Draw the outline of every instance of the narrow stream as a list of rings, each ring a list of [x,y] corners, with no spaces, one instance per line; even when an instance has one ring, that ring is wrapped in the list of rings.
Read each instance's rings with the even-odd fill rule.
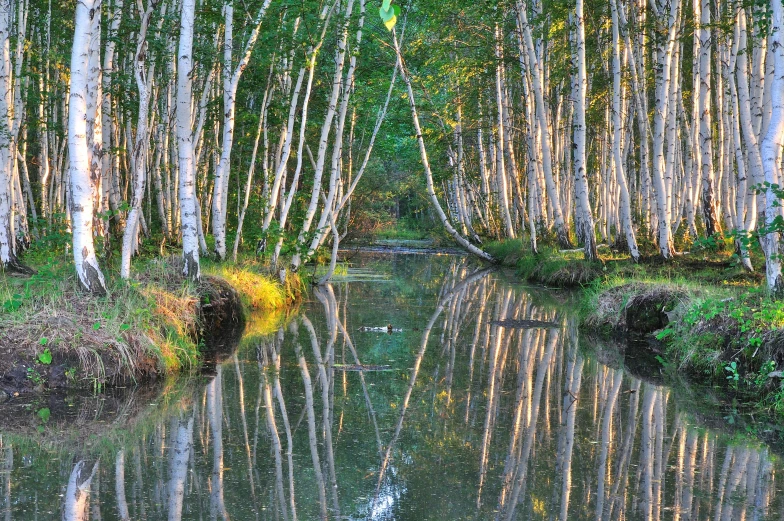
[[[521,285],[458,256],[364,254],[352,259],[354,267],[338,283],[318,289],[280,329],[265,335],[251,323],[236,353],[217,365],[212,375],[186,378],[143,389],[118,391],[86,399],[65,395],[0,408],[0,520],[307,520],[320,519],[425,520],[489,519],[510,520],[751,520],[784,519],[780,458],[766,445],[731,428],[732,417],[709,420],[698,396],[635,378],[599,347],[580,339],[572,307],[546,291]]]

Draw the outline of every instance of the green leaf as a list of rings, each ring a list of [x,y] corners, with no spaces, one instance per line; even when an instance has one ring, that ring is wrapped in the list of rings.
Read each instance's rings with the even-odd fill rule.
[[[45,428],[41,425],[40,424],[37,428],[37,430],[39,434],[43,434],[45,432]]]
[[[400,6],[396,5],[393,5],[392,7],[394,11],[395,16],[400,16],[401,12],[401,10]]]
[[[48,365],[52,363],[52,356],[51,352],[48,348],[38,355],[38,361],[44,365]]]
[[[92,328],[97,331],[98,330],[102,327],[101,326],[100,322],[97,322],[93,324]]]
[[[48,338],[44,337],[43,337],[39,340],[39,344],[43,346],[45,346],[48,342]]]
[[[130,329],[130,325],[126,324],[121,324],[119,328],[121,332],[122,331],[126,331]]]
[[[383,7],[379,9],[379,13],[382,20],[386,23],[390,20],[395,16],[394,10],[390,8],[388,9],[384,9]]]
[[[51,412],[49,408],[43,408],[37,411],[37,413],[38,417],[45,423],[47,422],[50,417]]]
[[[383,0],[382,3],[382,9],[385,10],[389,10],[391,2],[391,0]]]

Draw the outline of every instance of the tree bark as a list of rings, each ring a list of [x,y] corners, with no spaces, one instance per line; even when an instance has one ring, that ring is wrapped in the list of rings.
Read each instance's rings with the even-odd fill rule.
[[[70,203],[73,237],[73,253],[76,270],[81,287],[88,292],[103,296],[106,292],[105,282],[96,257],[93,238],[94,196],[96,181],[91,174],[87,135],[88,57],[93,25],[92,20],[96,10],[100,7],[97,0],[83,0],[76,4],[74,43],[72,47],[68,123],[69,174]]]

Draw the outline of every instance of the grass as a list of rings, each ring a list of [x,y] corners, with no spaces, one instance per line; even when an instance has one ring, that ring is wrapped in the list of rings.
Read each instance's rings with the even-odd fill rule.
[[[223,278],[238,291],[246,309],[265,311],[279,309],[285,306],[289,300],[294,298],[294,294],[287,294],[286,289],[269,275],[262,273],[260,269],[246,261],[235,264],[207,262],[202,265],[202,273]]]
[[[7,374],[22,367],[27,371],[28,384],[38,387],[57,385],[81,387],[154,375],[175,373],[199,365],[201,355],[199,341],[199,315],[203,288],[190,283],[181,276],[181,260],[176,256],[161,258],[139,258],[134,261],[131,282],[120,279],[111,263],[104,268],[108,292],[106,297],[87,295],[80,290],[70,257],[52,250],[34,248],[23,260],[38,272],[28,279],[0,275],[0,374]],[[260,314],[283,309],[299,297],[301,286],[298,277],[290,278],[285,286],[248,260],[235,264],[219,264],[206,260],[202,265],[203,274],[224,278],[237,290],[247,310]],[[64,370],[65,378],[53,375]]]

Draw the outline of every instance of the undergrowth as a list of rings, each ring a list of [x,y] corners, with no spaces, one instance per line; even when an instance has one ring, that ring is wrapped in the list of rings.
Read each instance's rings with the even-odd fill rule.
[[[201,354],[198,319],[202,289],[181,276],[182,262],[178,256],[136,259],[132,268],[133,278],[129,281],[120,279],[111,263],[105,268],[107,296],[99,297],[87,294],[80,290],[70,257],[61,252],[33,248],[23,259],[38,272],[29,279],[0,275],[0,374],[5,374],[21,363],[28,367],[28,378],[37,386],[45,384],[45,375],[50,366],[64,365],[70,385],[99,387],[110,380],[133,378],[150,374],[169,374],[199,365]],[[225,278],[238,292],[246,309],[258,315],[282,309],[299,298],[303,286],[297,277],[290,277],[283,286],[271,275],[249,261],[235,264],[217,264],[208,260],[202,263],[203,274]],[[268,324],[281,322],[279,318],[269,318]]]

